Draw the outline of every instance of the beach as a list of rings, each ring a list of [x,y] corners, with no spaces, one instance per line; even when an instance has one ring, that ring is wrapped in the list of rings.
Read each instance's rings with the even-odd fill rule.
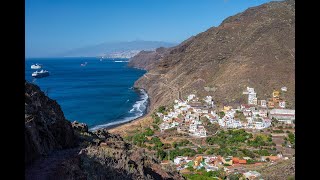
[[[106,129],[111,133],[118,134],[122,136],[123,137],[134,132],[136,130],[142,130],[150,126],[153,120],[149,113],[143,116],[128,122],[120,123],[122,124],[117,124],[113,126],[106,127],[105,129]]]

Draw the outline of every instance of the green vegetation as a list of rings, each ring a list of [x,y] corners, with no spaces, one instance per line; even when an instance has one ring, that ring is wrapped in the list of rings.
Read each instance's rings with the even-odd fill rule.
[[[216,144],[221,145],[219,146],[228,145],[235,145],[250,139],[253,135],[251,133],[247,133],[245,130],[241,129],[237,130],[220,131],[216,136],[210,137],[209,136],[206,140],[207,143],[211,145]]]
[[[273,133],[283,133],[285,132],[281,129],[279,130],[273,130]]]
[[[272,142],[272,137],[270,141],[270,137],[271,136],[267,137],[263,135],[258,135],[253,139],[255,140],[249,140],[248,143],[250,146],[256,147],[265,146],[270,146],[275,145]]]
[[[170,155],[169,159],[172,160],[174,160],[175,157],[180,156],[187,156],[192,157],[196,155],[197,154],[195,150],[189,148],[186,148],[182,149],[176,149],[168,151],[171,154],[167,154],[168,156]],[[165,159],[168,159],[168,157],[165,157]]]
[[[260,150],[254,151],[255,153],[261,156],[269,156],[270,154],[268,150],[264,149]]]
[[[139,134],[135,134],[132,138],[133,145],[134,144],[140,146],[142,146],[147,139],[143,133],[142,134],[138,133]]]
[[[173,142],[172,145],[174,148],[178,148],[176,147],[182,146],[193,145],[191,142],[186,139],[182,140],[178,142]]]
[[[157,131],[160,130],[159,126],[155,124],[152,125],[153,128],[155,128],[153,129]]]
[[[149,128],[148,127],[144,133],[145,136],[152,136],[154,133],[154,131],[153,131]]]
[[[237,110],[234,116],[236,116],[234,117],[241,120],[239,121],[246,122],[247,122],[247,120],[243,113],[243,112]]]
[[[166,107],[164,106],[160,106],[158,109],[159,114],[160,113],[164,113],[166,111]]]
[[[243,175],[239,173],[235,173],[231,174],[228,176],[229,180],[238,180],[243,177]]]
[[[190,174],[188,174],[184,175],[185,178],[189,180],[215,180],[221,178],[221,179],[225,179],[226,177],[226,172],[223,171],[223,169],[220,169],[216,171],[211,171],[207,172],[203,169],[199,169],[201,170],[197,170],[196,173]]]
[[[225,113],[222,111],[218,113],[219,117],[222,118],[225,116]]]
[[[197,149],[197,153],[200,154],[201,154],[207,150],[207,148],[202,148],[198,147]]]
[[[295,143],[295,135],[294,134],[290,132],[288,135],[289,141],[292,145],[293,144]]]
[[[220,146],[220,148],[210,148],[205,151],[205,154],[218,154],[222,156],[229,156],[246,157],[254,158],[260,156],[266,155],[270,155],[271,146],[275,146],[275,143],[272,142],[272,135],[262,135],[264,134],[257,135],[254,139],[252,134],[247,132],[242,129],[238,129],[240,130],[235,130],[221,131],[216,135],[212,137],[207,137],[206,141],[210,146],[215,144]],[[249,146],[256,148],[260,147],[263,149],[253,151],[247,148]]]
[[[154,120],[153,123],[157,124],[157,125],[161,123],[161,121],[160,117],[156,116],[154,116],[153,119]]]

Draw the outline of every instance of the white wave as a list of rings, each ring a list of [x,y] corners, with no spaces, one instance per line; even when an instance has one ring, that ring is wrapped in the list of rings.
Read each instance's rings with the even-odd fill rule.
[[[89,129],[89,131],[94,131],[99,129],[106,128],[106,127],[114,125],[119,124],[130,121],[142,116],[144,113],[147,107],[148,101],[148,95],[145,91],[141,89],[141,93],[142,93],[140,97],[141,100],[137,101],[133,106],[133,108],[128,112],[133,115],[132,116],[126,117],[118,121],[113,122],[105,124],[95,126]]]
[[[148,101],[148,97],[147,93],[143,90],[141,90],[142,94],[141,96],[141,100],[137,101],[133,106],[133,108],[128,112],[133,113],[143,113],[145,110],[147,106]]]
[[[130,62],[128,61],[113,61],[116,62]]]

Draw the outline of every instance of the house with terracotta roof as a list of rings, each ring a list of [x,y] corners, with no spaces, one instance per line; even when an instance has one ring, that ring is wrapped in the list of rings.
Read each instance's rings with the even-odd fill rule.
[[[237,157],[233,157],[232,160],[234,164],[238,164],[240,159]]]
[[[245,159],[241,159],[240,161],[239,159],[239,164],[247,164],[247,161]]]

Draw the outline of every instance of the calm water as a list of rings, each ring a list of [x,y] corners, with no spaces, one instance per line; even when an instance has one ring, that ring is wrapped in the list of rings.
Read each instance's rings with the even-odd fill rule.
[[[143,115],[145,113],[148,101],[148,97],[146,93],[132,88],[135,81],[145,73],[145,71],[127,67],[127,59],[123,59],[105,60],[101,61],[97,58],[30,58],[25,60],[25,79],[36,84],[51,98],[57,101],[61,106],[66,118],[71,121],[75,120],[86,123],[91,130],[131,120]],[[37,71],[29,67],[36,63],[42,64],[42,69],[49,70],[50,76],[36,79],[31,76],[32,72]],[[86,66],[79,65],[86,62]]]

